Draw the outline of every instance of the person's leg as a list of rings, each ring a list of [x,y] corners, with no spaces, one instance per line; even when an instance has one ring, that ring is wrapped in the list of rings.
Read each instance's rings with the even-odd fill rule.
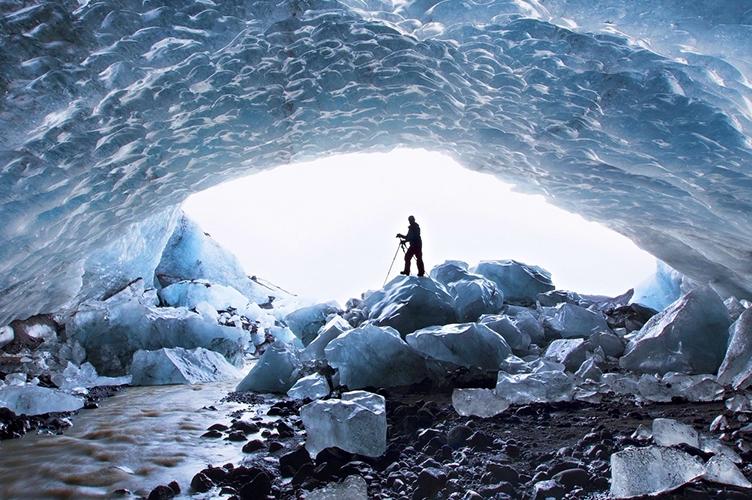
[[[403,271],[402,274],[407,275],[411,274],[410,273],[411,261],[412,258],[415,254],[415,248],[411,245],[409,249],[407,251],[404,258],[405,262],[405,266]]]
[[[418,276],[424,276],[425,272],[424,265],[422,257],[422,247],[417,247],[415,252],[417,263],[418,272]]]

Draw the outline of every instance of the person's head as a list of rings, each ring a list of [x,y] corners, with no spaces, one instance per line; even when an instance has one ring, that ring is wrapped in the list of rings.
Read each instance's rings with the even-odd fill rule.
[[[411,216],[408,217],[408,220],[410,224],[416,223],[415,222],[415,217],[411,215]]]

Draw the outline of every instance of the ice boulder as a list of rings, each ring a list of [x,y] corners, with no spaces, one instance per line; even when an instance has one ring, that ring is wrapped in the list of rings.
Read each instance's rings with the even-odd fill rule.
[[[493,314],[499,311],[503,304],[503,295],[492,281],[479,276],[474,279],[464,280],[453,283],[449,285],[449,292],[454,300],[454,306],[457,313],[457,317],[459,321],[474,321],[484,314]]]
[[[373,293],[366,298],[363,303],[363,309],[371,322],[378,326],[389,326],[395,329],[403,336],[428,326],[441,325],[457,322],[453,299],[441,284],[427,277],[407,276],[401,276],[392,280],[381,290]]]
[[[655,418],[652,423],[652,435],[656,445],[669,447],[684,444],[688,445],[699,450],[699,433],[691,426],[672,419],[662,418]]]
[[[448,260],[441,264],[436,266],[430,271],[429,276],[434,280],[446,287],[455,282],[471,279],[478,276],[472,274],[468,271],[469,266],[466,262],[455,260]]]
[[[559,339],[553,341],[546,350],[544,357],[564,365],[567,370],[574,372],[581,366],[587,357],[588,345],[584,339]]]
[[[730,339],[727,351],[718,372],[718,382],[724,385],[729,385],[736,389],[744,389],[752,385],[752,309],[746,309],[732,325],[729,329]]]
[[[510,316],[516,327],[523,333],[529,336],[531,340],[531,342],[540,345],[545,341],[545,331],[542,323],[533,313],[527,310],[515,312],[512,316],[508,309],[504,311],[506,315]]]
[[[752,483],[748,480],[731,459],[723,455],[715,455],[709,459],[705,466],[706,471],[702,479],[721,484],[725,484],[747,489],[752,488]]]
[[[232,287],[209,282],[205,280],[194,280],[190,281],[181,281],[160,289],[159,294],[165,304],[172,307],[185,307],[191,309],[197,308],[198,304],[203,303],[211,304],[217,312],[234,308],[242,313],[248,304],[250,300]]]
[[[308,346],[316,337],[320,329],[327,323],[327,319],[330,315],[339,313],[341,310],[335,301],[303,307],[292,312],[285,317],[285,322],[290,329],[302,342],[304,346]]]
[[[512,319],[505,315],[482,315],[477,323],[479,323],[486,326],[503,337],[506,342],[513,351],[526,353],[531,341],[531,337],[526,331],[522,331]]]
[[[532,373],[509,374],[500,370],[497,377],[496,391],[497,395],[513,404],[527,404],[537,402],[548,402],[571,401],[574,390],[574,379],[562,371],[545,369]]]
[[[602,332],[597,332],[591,335],[588,340],[590,345],[594,348],[600,347],[606,355],[613,357],[618,357],[622,355],[625,347],[623,341],[615,334],[609,331],[600,331]]]
[[[724,302],[729,313],[730,317],[732,321],[736,321],[747,308],[737,298],[732,296],[727,298]]]
[[[94,387],[127,385],[131,383],[131,376],[113,377],[103,377],[98,375],[94,366],[87,362],[77,366],[73,363],[69,361],[66,367],[62,372],[53,374],[51,377],[52,382],[60,389],[68,391],[79,389],[86,389]]]
[[[474,273],[482,275],[495,283],[507,302],[526,303],[535,303],[538,294],[554,290],[554,286],[549,272],[539,267],[525,264],[512,260],[501,260],[497,261],[482,261],[473,269]]]
[[[647,495],[654,495],[671,491],[705,474],[705,468],[699,459],[681,450],[656,446],[641,448],[628,448],[611,455],[611,483],[610,496],[619,499]]]
[[[403,340],[397,331],[389,327],[379,327],[372,325],[365,325],[342,334],[327,345],[325,349],[326,358],[331,366],[338,370],[340,383],[352,390],[367,387],[391,387],[408,385],[419,382],[428,377],[425,362],[422,356]]]
[[[386,450],[387,428],[385,400],[382,396],[363,391],[344,392],[340,399],[319,400],[303,406],[300,413],[307,435],[305,446],[311,457],[316,457],[324,448],[335,447],[348,452],[369,457],[380,457]]]
[[[551,317],[547,321],[548,326],[563,338],[586,338],[595,333],[602,332],[609,332],[610,330],[603,314],[599,311],[595,311],[576,305],[568,303],[563,303],[556,306]]]
[[[305,500],[368,500],[368,484],[361,476],[352,475],[338,483],[330,483],[322,487],[310,491],[305,494]]]
[[[478,368],[486,370],[498,370],[507,356],[511,355],[511,350],[503,337],[484,325],[476,323],[463,323],[428,327],[407,335],[406,342],[417,351],[431,359],[469,368]]]
[[[632,298],[632,302],[638,303],[656,310],[661,311],[677,300],[683,295],[695,288],[697,284],[663,262],[657,260],[655,274],[636,287]]]
[[[510,405],[509,401],[498,396],[494,390],[490,389],[454,389],[452,395],[452,403],[453,407],[458,414],[464,416],[476,416],[484,418],[492,417],[506,410]]]
[[[316,400],[328,396],[330,392],[330,388],[325,376],[317,373],[300,378],[291,388],[287,393],[288,396],[294,399],[306,399]]]
[[[320,329],[316,337],[301,353],[301,359],[304,361],[321,361],[326,359],[325,349],[328,344],[344,332],[352,329],[351,325],[343,318],[339,315],[335,315]]]
[[[235,389],[239,392],[253,392],[286,393],[299,378],[300,365],[299,353],[297,349],[291,345],[276,341],[266,349],[264,353]]]
[[[731,322],[725,306],[717,293],[706,285],[692,290],[660,313],[651,318],[628,344],[619,364],[622,368],[639,372],[663,374],[670,371],[688,374],[707,373],[716,373],[724,358],[728,341],[728,330]]]
[[[127,374],[134,353],[139,350],[157,350],[163,348],[181,347],[187,349],[201,347],[221,353],[229,362],[238,365],[242,362],[243,353],[250,343],[250,333],[238,328],[222,326],[184,308],[158,308],[146,305],[134,300],[126,300],[113,303],[95,301],[85,302],[66,324],[66,333],[71,340],[79,342],[86,351],[88,361],[92,363],[100,374],[111,376]]]
[[[134,353],[131,366],[132,384],[138,386],[166,385],[177,384],[198,384],[235,379],[241,377],[238,369],[232,365],[219,353],[202,348],[190,349],[177,348],[167,348],[151,351],[140,350]]]
[[[7,408],[18,415],[39,415],[49,413],[68,412],[77,411],[84,406],[83,398],[71,395],[62,391],[33,385],[21,385],[19,386],[8,386],[0,388],[0,408]]]

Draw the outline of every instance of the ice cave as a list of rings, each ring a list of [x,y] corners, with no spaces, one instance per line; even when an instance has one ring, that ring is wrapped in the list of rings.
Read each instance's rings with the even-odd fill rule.
[[[462,499],[749,498],[752,490],[752,23],[749,1],[612,0],[0,0],[0,440],[0,498]],[[466,262],[461,254],[416,276],[399,276],[344,302],[306,302],[248,269],[180,210],[191,193],[273,167],[345,153],[389,152],[397,148],[419,148],[448,155],[470,170],[484,172],[621,234],[660,260],[654,277],[612,297],[561,289],[548,269],[501,254],[492,260]]]

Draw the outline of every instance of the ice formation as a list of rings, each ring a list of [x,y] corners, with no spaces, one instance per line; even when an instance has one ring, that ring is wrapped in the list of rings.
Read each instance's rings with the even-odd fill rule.
[[[585,338],[595,333],[610,331],[603,314],[598,311],[593,311],[577,305],[568,303],[563,303],[558,305],[551,311],[547,315],[547,323],[550,328],[563,338]]]
[[[729,329],[730,340],[724,359],[718,371],[718,381],[725,385],[731,385],[736,389],[744,389],[752,383],[752,308],[744,311]]]
[[[570,371],[576,371],[586,360],[589,345],[582,339],[559,339],[553,341],[547,348],[544,355],[546,358],[562,364]]]
[[[340,316],[335,314],[324,326],[322,326],[314,340],[301,352],[301,358],[305,361],[326,360],[325,349],[328,344],[344,332],[352,329],[351,325]]]
[[[55,412],[69,412],[81,409],[84,405],[83,398],[66,393],[62,391],[33,385],[21,385],[19,386],[8,386],[0,388],[0,407],[7,408],[19,415],[38,415]]]
[[[513,404],[528,404],[534,402],[545,402],[568,401],[572,399],[574,388],[574,380],[570,376],[556,369],[545,369],[532,373],[509,374],[502,371],[499,372],[495,391],[498,396]]]
[[[486,326],[498,334],[502,336],[511,349],[516,352],[526,352],[532,340],[530,335],[527,331],[520,329],[512,319],[505,315],[485,315],[480,318],[478,322]],[[537,340],[542,340],[542,337]]]
[[[614,453],[611,457],[611,485],[610,496],[614,498],[627,498],[645,495],[653,495],[673,490],[705,474],[705,467],[697,458],[681,450],[656,446],[642,448],[630,448]]]
[[[364,479],[358,476],[348,476],[342,483],[331,483],[323,487],[315,489],[305,494],[305,500],[368,500],[368,485]]]
[[[327,318],[331,315],[340,312],[339,306],[334,302],[305,306],[290,313],[284,318],[288,327],[302,342],[304,346],[308,346],[316,337],[319,331],[327,322]]]
[[[475,323],[464,323],[424,328],[408,335],[406,339],[407,343],[417,351],[431,359],[469,368],[478,368],[486,370],[498,370],[506,358],[511,354],[511,350],[504,338],[483,324]]]
[[[140,350],[134,353],[131,366],[132,384],[144,386],[149,385],[191,384],[197,384],[234,379],[240,376],[239,370],[228,362],[221,354],[202,348],[191,349],[175,348],[165,348],[151,351]]]
[[[312,402],[302,407],[300,413],[307,435],[305,446],[311,457],[316,457],[321,450],[330,447],[336,447],[348,452],[373,457],[381,456],[386,449],[387,431],[385,400],[382,396],[364,391],[343,392],[340,400],[334,399]]]
[[[682,444],[686,444],[694,448],[699,449],[699,436],[697,431],[691,426],[682,423],[672,419],[660,418],[655,418],[652,423],[652,435],[657,445],[667,447]]]
[[[485,418],[494,416],[506,410],[510,405],[509,401],[498,396],[494,390],[490,389],[454,389],[452,395],[452,404],[456,412],[463,416],[476,416]]]
[[[159,295],[165,304],[172,307],[185,307],[195,310],[200,303],[209,303],[217,312],[231,308],[243,311],[250,300],[234,288],[210,282],[206,280],[193,280],[191,281],[180,281],[165,287],[159,291]]]
[[[450,294],[454,300],[454,306],[457,313],[457,317],[459,321],[476,321],[482,314],[492,314],[499,311],[503,303],[503,295],[492,281],[481,277],[459,281],[451,284],[448,288]]]
[[[276,340],[264,353],[235,389],[239,392],[257,392],[286,393],[299,378],[301,365],[299,357],[299,351],[293,346]]]
[[[496,284],[503,294],[505,301],[510,302],[535,303],[538,293],[544,293],[554,289],[550,273],[537,266],[532,266],[512,260],[504,260],[502,261],[483,261],[473,268],[474,272],[487,278]]]
[[[313,400],[319,399],[329,395],[330,388],[325,376],[316,373],[299,379],[290,389],[287,393],[288,396],[295,399],[303,399],[307,398]]]

